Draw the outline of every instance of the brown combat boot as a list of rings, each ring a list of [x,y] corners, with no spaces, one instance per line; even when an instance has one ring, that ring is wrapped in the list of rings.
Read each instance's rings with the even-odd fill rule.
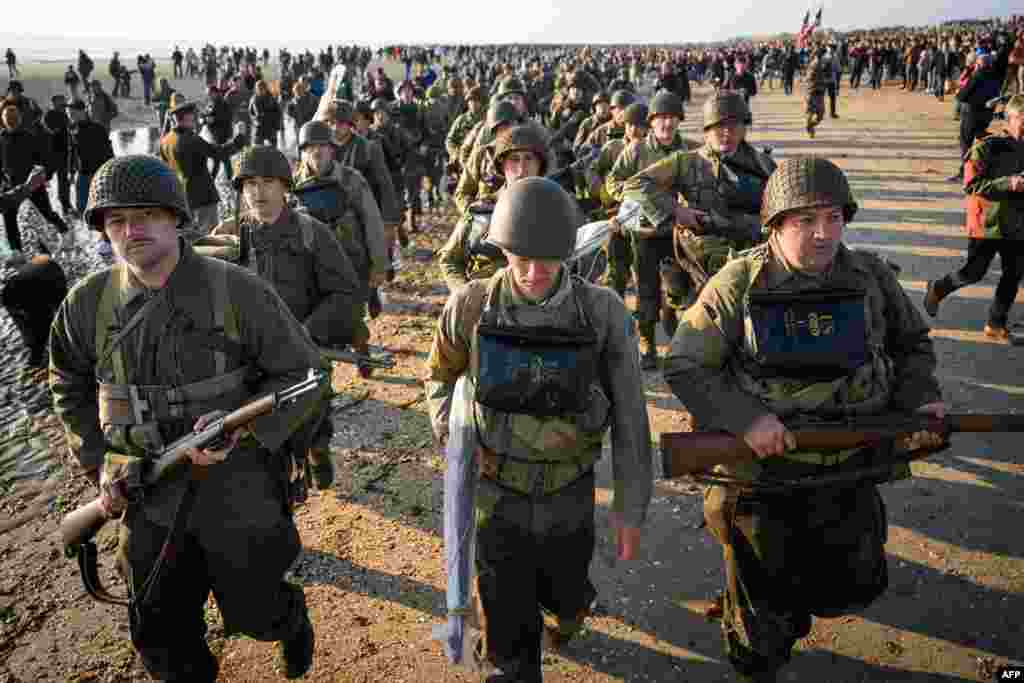
[[[1008,342],[1010,336],[1008,328],[994,323],[987,323],[984,328],[984,333],[986,337],[1002,342]]]

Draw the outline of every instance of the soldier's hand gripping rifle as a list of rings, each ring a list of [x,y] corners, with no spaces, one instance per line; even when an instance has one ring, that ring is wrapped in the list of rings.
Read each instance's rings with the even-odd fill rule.
[[[215,420],[202,429],[186,435],[169,445],[153,459],[147,459],[137,482],[117,481],[114,485],[122,488],[123,497],[130,500],[136,497],[147,488],[159,485],[160,480],[186,462],[190,449],[201,449],[216,445],[233,431],[250,423],[257,418],[272,413],[294,402],[306,394],[321,388],[324,372],[310,369],[309,376],[303,381],[245,404],[234,411]],[[60,523],[59,532],[66,556],[73,557],[79,553],[85,545],[92,545],[90,541],[109,519],[102,505],[102,495],[91,502],[66,515]]]
[[[956,433],[1024,432],[1024,415],[1004,414],[950,414],[942,418],[921,414],[859,417],[829,422],[791,421],[785,426],[795,439],[795,450],[830,452],[871,447],[895,440],[897,447],[892,455],[862,468],[796,480],[744,481],[709,473],[716,465],[730,465],[756,461],[758,457],[742,438],[723,432],[686,432],[662,433],[660,443],[664,479],[690,475],[705,482],[744,485],[756,484],[758,489],[775,487],[781,489],[820,486],[886,475],[895,465],[926,457],[937,450],[926,448],[899,448],[900,444],[914,441],[914,435],[924,432],[945,436]]]

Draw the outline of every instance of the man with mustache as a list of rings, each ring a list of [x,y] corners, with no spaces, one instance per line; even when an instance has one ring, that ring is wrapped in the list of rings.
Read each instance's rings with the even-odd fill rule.
[[[715,473],[740,485],[718,484],[706,490],[704,512],[708,527],[723,547],[726,583],[721,609],[724,650],[742,682],[774,683],[796,642],[810,632],[812,616],[833,617],[857,612],[876,600],[887,587],[885,507],[875,484],[909,476],[909,466],[896,464],[888,474],[835,484],[766,491],[768,483],[859,469],[894,450],[892,441],[861,449],[822,452],[798,451],[784,421],[915,411],[941,417],[946,412],[935,375],[936,359],[928,328],[887,264],[872,254],[849,250],[842,242],[843,230],[858,208],[841,169],[821,158],[807,157],[783,160],[768,181],[760,214],[769,240],[726,264],[708,283],[680,321],[665,363],[665,378],[700,430],[727,432],[743,440],[757,456],[750,461],[716,468]],[[942,437],[923,431],[900,445],[909,450],[941,447]]]
[[[328,387],[326,375],[319,389],[226,435],[226,445],[189,452],[192,467],[182,467],[136,497],[121,484],[170,443],[251,400],[301,382],[321,361],[307,334],[268,283],[238,267],[198,255],[179,233],[191,216],[184,189],[172,169],[151,155],[130,155],[109,160],[95,172],[84,218],[88,225],[107,234],[121,262],[79,281],[58,309],[50,335],[50,383],[56,412],[66,428],[69,452],[81,473],[100,487],[102,505],[109,518],[122,515],[118,553],[119,571],[129,586],[130,606],[127,612],[131,641],[154,680],[214,683],[220,668],[206,641],[206,603],[212,591],[228,632],[281,643],[281,669],[288,678],[301,677],[313,663],[314,635],[302,589],[284,580],[284,574],[302,547],[285,494],[288,469],[280,447],[306,421]]]

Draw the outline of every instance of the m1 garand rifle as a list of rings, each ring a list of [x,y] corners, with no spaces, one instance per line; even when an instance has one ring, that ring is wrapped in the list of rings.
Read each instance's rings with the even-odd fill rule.
[[[217,448],[228,434],[262,416],[271,414],[296,401],[303,396],[320,388],[324,378],[323,371],[310,370],[308,377],[302,381],[277,392],[271,393],[245,404],[208,424],[204,429],[186,435],[170,444],[152,458],[146,458],[136,481],[122,480],[112,483],[128,501],[135,499],[148,488],[158,486],[163,479],[187,463],[190,449]],[[102,505],[102,495],[65,516],[59,525],[59,532],[66,556],[70,558],[83,553],[97,553],[92,539],[109,519]]]
[[[857,417],[835,421],[816,422],[801,420],[787,422],[787,429],[794,438],[796,451],[829,452],[874,447],[894,442],[898,445],[890,455],[877,458],[865,467],[798,479],[769,479],[747,480],[711,472],[717,465],[733,465],[757,461],[758,457],[743,439],[726,432],[668,432],[661,435],[660,446],[664,478],[671,479],[689,475],[702,483],[733,485],[764,491],[771,490],[783,491],[798,488],[810,488],[884,476],[892,471],[893,466],[924,458],[944,448],[919,448],[908,450],[899,446],[912,440],[915,433],[928,432],[945,437],[957,433],[1024,432],[1024,415],[1010,414],[949,414],[942,418],[924,414],[909,415],[890,415]]]

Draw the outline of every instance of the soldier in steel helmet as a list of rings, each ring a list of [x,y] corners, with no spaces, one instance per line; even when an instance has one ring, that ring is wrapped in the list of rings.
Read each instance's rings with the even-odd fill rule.
[[[485,634],[478,654],[492,670],[486,680],[540,683],[542,638],[557,646],[578,632],[597,593],[588,575],[595,544],[594,468],[605,432],[610,428],[616,494],[612,505],[619,559],[634,559],[652,488],[650,436],[631,318],[616,294],[571,276],[564,262],[572,251],[581,217],[572,197],[550,178],[524,178],[513,183],[498,199],[488,239],[502,250],[509,265],[487,279],[475,280],[450,295],[438,322],[428,363],[427,396],[435,436],[443,443],[447,441],[449,416],[456,380],[466,372],[473,387],[481,478],[476,491],[478,607]],[[489,373],[480,368],[501,366],[524,348],[545,372]],[[542,331],[561,338],[558,357],[546,355],[544,338],[522,346],[518,342]]]
[[[649,133],[643,141],[630,143],[619,155],[607,177],[606,184],[607,195],[617,203],[623,202],[625,182],[653,164],[677,152],[695,149],[699,144],[682,137],[678,127],[685,114],[682,101],[676,94],[666,91],[658,93],[652,100],[648,112]],[[661,261],[672,258],[671,236],[656,235],[646,218],[641,218],[643,233],[636,231],[630,233],[635,261],[635,276],[637,283],[637,307],[636,311],[643,354],[641,365],[643,369],[653,369],[656,365],[655,327],[663,312],[663,300],[659,270]]]
[[[121,263],[92,274],[75,286],[59,309],[50,336],[50,382],[56,411],[65,426],[70,454],[84,474],[100,487],[104,508],[110,517],[122,515],[117,563],[133,598],[129,617],[131,641],[154,679],[213,683],[219,667],[206,642],[205,605],[212,590],[228,632],[282,643],[283,673],[291,679],[303,675],[312,664],[314,637],[302,589],[283,580],[302,546],[285,496],[289,459],[282,452],[283,443],[308,420],[323,393],[314,393],[229,435],[227,445],[211,450],[192,450],[189,458],[203,474],[191,477],[188,467],[169,475],[142,497],[126,499],[116,481],[167,444],[252,399],[299,382],[320,365],[319,353],[271,285],[240,267],[198,255],[178,232],[191,216],[184,189],[173,170],[153,156],[131,155],[109,160],[95,173],[84,218],[91,227],[108,235]],[[174,529],[174,561],[161,563],[162,548]]]
[[[526,90],[521,80],[513,76],[509,76],[499,81],[496,93],[491,97],[488,112],[497,111],[499,103],[504,102],[510,104],[514,112],[513,118],[517,121],[524,121],[529,117],[530,108]],[[488,144],[494,140],[494,134],[488,122],[489,113],[475,128],[468,133],[460,151],[460,161],[465,169],[469,158],[479,147]],[[500,108],[502,112],[510,111],[507,106]]]
[[[516,125],[500,132],[494,146],[494,166],[503,183],[492,196],[472,203],[438,255],[444,279],[452,293],[471,280],[490,277],[499,269],[507,265],[501,250],[488,240],[491,213],[500,194],[520,178],[542,176],[552,169],[553,162],[547,143],[547,133],[540,125],[530,122]]]
[[[449,129],[445,141],[447,153],[447,162],[446,171],[448,178],[448,193],[453,196],[462,169],[462,165],[460,157],[462,146],[471,131],[482,121],[483,113],[482,92],[478,85],[467,89],[465,96],[465,111],[456,118]]]
[[[606,123],[611,119],[610,104],[609,97],[603,91],[595,94],[592,99],[591,106],[593,113],[582,121],[574,141],[574,150],[578,156],[579,151],[585,144],[591,133],[600,126]]]
[[[308,213],[291,210],[286,203],[286,193],[294,188],[291,166],[281,151],[269,146],[253,146],[245,149],[237,156],[232,182],[247,209],[219,224],[212,234],[237,236],[239,245],[238,263],[254,272],[272,285],[295,317],[318,346],[333,347],[364,343],[369,335],[362,317],[368,292],[333,229]],[[327,489],[333,484],[334,471],[329,449],[332,427],[322,405],[317,419],[291,443],[293,454],[301,465],[309,455],[319,489]],[[320,159],[313,149],[303,151],[304,159]]]
[[[303,126],[299,140],[300,161],[295,171],[293,193],[301,206],[319,220],[332,228],[354,268],[360,284],[361,294],[355,318],[355,329],[350,343],[357,352],[367,355],[370,332],[363,318],[363,306],[372,292],[386,281],[391,266],[381,214],[367,182],[360,172],[336,162],[332,133],[329,127],[318,121],[312,121]],[[359,365],[360,376],[369,377],[372,371],[370,367]]]
[[[403,190],[405,183],[406,160],[411,152],[410,141],[400,128],[393,122],[393,104],[379,97],[371,101],[370,106],[373,115],[372,134],[380,145],[393,184],[397,191],[396,199],[400,207],[404,206]],[[404,222],[397,226],[397,238],[401,247],[406,248],[409,243],[408,233]]]
[[[825,96],[833,77],[831,63],[826,55],[825,48],[820,48],[811,59],[806,68],[806,75],[804,81],[805,99],[806,132],[812,140],[815,136],[815,129],[823,120],[825,116]]]
[[[210,161],[219,162],[229,159],[245,144],[245,136],[239,133],[230,141],[222,145],[211,144],[195,132],[197,103],[176,94],[172,96],[168,114],[173,120],[173,128],[160,139],[158,156],[174,170],[182,180],[193,216],[193,224],[189,235],[196,238],[206,236],[219,219],[218,210],[219,197],[209,167]]]
[[[405,214],[405,225],[408,233],[416,233],[419,229],[418,222],[422,209],[422,198],[423,180],[427,170],[428,143],[429,132],[425,115],[416,97],[416,88],[412,81],[407,80],[400,83],[396,92],[398,99],[394,112],[396,125],[406,142],[406,154],[403,167],[403,182],[400,193],[403,199]]]
[[[858,469],[893,448],[893,443],[835,453],[796,451],[786,421],[917,411],[941,417],[946,412],[935,373],[936,359],[927,325],[887,264],[870,253],[849,250],[842,242],[844,228],[858,209],[843,171],[823,158],[804,157],[783,160],[768,181],[760,214],[769,240],[729,262],[713,277],[681,319],[665,363],[665,378],[701,430],[722,430],[743,439],[757,457],[754,461],[716,469],[719,475],[739,481],[743,486],[716,485],[706,491],[704,513],[710,530],[723,547],[726,577],[721,616],[725,650],[741,681],[776,682],[778,670],[789,660],[795,643],[810,632],[812,616],[833,617],[861,610],[880,596],[888,584],[885,553],[886,515],[875,483],[909,475],[907,466],[894,466],[890,475],[823,486],[766,492],[762,483]],[[904,445],[912,449],[941,447],[942,437],[922,431]],[[809,355],[824,360],[812,366]],[[787,349],[802,349],[794,358]]]
[[[741,94],[728,91],[720,91],[706,100],[703,108],[705,144],[695,151],[677,151],[644,170],[625,184],[625,196],[640,203],[645,216],[654,228],[641,242],[638,268],[642,271],[653,268],[662,280],[658,300],[668,335],[674,334],[678,311],[686,307],[707,279],[722,266],[732,252],[750,247],[761,239],[759,216],[763,188],[775,165],[770,156],[756,150],[744,140],[751,115]],[[653,345],[648,345],[644,358],[649,363],[655,361]],[[681,195],[687,206],[680,205],[676,198]]]
[[[606,186],[606,181],[618,158],[628,145],[643,142],[648,134],[648,106],[640,102],[634,102],[625,109],[623,118],[624,128],[624,137],[612,139],[605,143],[587,174],[591,197],[600,198],[602,208],[609,212],[617,211],[619,202],[609,195]],[[615,228],[610,236],[606,251],[608,261],[606,283],[623,298],[634,258],[632,244],[627,236],[618,225],[613,222]]]
[[[482,119],[484,113],[481,90],[478,85],[467,90],[465,97],[466,110],[456,118],[448,132],[446,139],[446,148],[448,153],[449,163],[458,160],[463,144],[469,133]]]
[[[606,143],[615,139],[621,139],[625,133],[625,109],[636,100],[635,94],[627,90],[618,90],[612,94],[610,105],[611,119],[598,127],[594,131],[586,140],[586,144],[594,146],[599,149],[603,148]]]
[[[503,180],[494,161],[494,144],[501,133],[524,120],[514,106],[509,101],[499,100],[492,105],[482,126],[483,132],[478,136],[474,150],[465,159],[462,172],[454,196],[454,200],[459,211],[464,213],[474,201],[490,199],[502,186]]]
[[[373,147],[368,140],[356,133],[353,121],[354,108],[350,102],[343,100],[335,100],[323,105],[315,118],[327,124],[334,131],[336,150],[336,160],[343,165],[354,168],[360,172],[368,182],[380,209],[388,234],[394,235],[402,219],[400,203],[396,195],[396,189],[382,154],[375,154]]]

